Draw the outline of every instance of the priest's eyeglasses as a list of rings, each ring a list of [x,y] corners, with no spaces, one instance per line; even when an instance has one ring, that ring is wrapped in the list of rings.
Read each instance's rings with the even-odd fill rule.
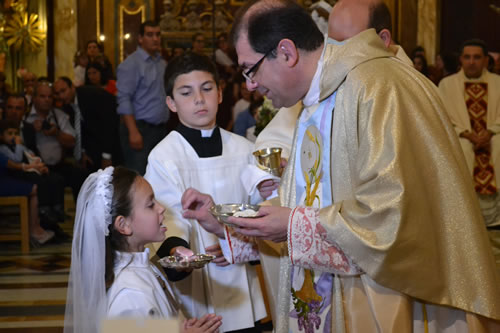
[[[276,48],[272,48],[272,49],[265,53],[263,57],[258,61],[249,69],[247,71],[243,71],[242,74],[245,79],[251,82],[254,82],[253,78],[258,70],[260,66],[266,57],[270,55],[274,50]]]

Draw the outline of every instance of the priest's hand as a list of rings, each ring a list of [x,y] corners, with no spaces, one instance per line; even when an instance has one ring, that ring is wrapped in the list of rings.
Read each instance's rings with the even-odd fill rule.
[[[473,145],[476,145],[478,141],[479,138],[478,137],[476,134],[470,131],[467,130],[462,132],[459,135],[459,137],[465,138],[470,141]]]
[[[225,258],[219,243],[216,244],[211,246],[206,247],[205,249],[206,253],[210,255],[214,255],[216,258],[211,262],[214,263],[218,266],[222,267],[230,265],[230,264]]]
[[[221,238],[225,238],[223,226],[218,221],[211,213],[210,208],[215,205],[210,195],[204,194],[192,188],[188,188],[184,193],[181,199],[181,202],[183,211],[182,215],[184,218],[197,220],[206,231],[214,234]]]
[[[478,137],[477,141],[475,145],[475,149],[484,148],[488,147],[490,145],[491,139],[494,133],[488,130],[484,130],[480,132],[477,137]]]
[[[287,234],[289,217],[291,213],[291,209],[285,207],[264,206],[260,207],[258,217],[253,218],[229,217],[227,221],[235,225],[234,231],[250,237],[254,237],[275,242],[282,242],[287,240]]]

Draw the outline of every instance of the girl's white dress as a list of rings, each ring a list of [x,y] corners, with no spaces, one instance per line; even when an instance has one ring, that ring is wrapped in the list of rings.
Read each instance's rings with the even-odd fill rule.
[[[108,317],[149,317],[168,318],[177,316],[177,304],[173,298],[169,283],[163,277],[158,268],[151,264],[149,260],[149,249],[146,248],[143,252],[117,252],[117,259],[114,270],[115,275],[115,279],[111,287],[107,292],[108,312]],[[159,280],[163,281],[165,288],[160,284]]]

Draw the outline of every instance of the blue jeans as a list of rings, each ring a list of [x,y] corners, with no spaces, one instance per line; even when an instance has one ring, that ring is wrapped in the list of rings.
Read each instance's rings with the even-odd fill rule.
[[[128,128],[122,122],[120,125],[120,140],[123,154],[124,166],[131,169],[135,170],[142,175],[144,175],[146,170],[148,156],[151,151],[167,134],[166,124],[155,125],[147,123],[138,119],[136,123],[139,131],[143,138],[143,149],[139,150],[132,149],[129,144]]]

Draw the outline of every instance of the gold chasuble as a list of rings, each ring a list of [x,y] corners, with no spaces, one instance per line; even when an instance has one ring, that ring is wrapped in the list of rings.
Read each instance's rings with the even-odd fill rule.
[[[400,61],[387,50],[374,30],[370,29],[340,44],[326,43],[320,66],[321,70],[319,82],[313,81],[320,93],[315,105],[305,105],[305,111],[311,111],[336,92],[329,146],[329,181],[332,203],[316,209],[318,214],[291,214],[288,239],[298,239],[300,230],[290,228],[301,224],[300,218],[316,220],[322,233],[321,241],[339,248],[360,271],[344,275],[338,270],[331,274],[331,307],[324,320],[329,322],[321,332],[500,332],[500,279],[497,273],[469,172],[455,132],[444,110],[438,91],[434,84],[410,66]],[[277,332],[290,333],[289,320],[293,307],[290,282],[295,268],[309,268],[306,262],[297,261],[294,246],[282,247],[275,323]],[[296,131],[293,147],[280,189],[281,205],[294,208],[294,212],[306,208],[296,207],[301,191],[295,174],[304,172],[297,168],[297,150],[301,149]],[[310,291],[313,279],[305,272],[303,287]],[[316,294],[309,292],[303,299]]]
[[[470,119],[472,131],[478,136],[483,132],[488,130],[487,125],[487,110],[488,84],[484,82],[465,82],[465,102]],[[475,184],[475,189],[477,193],[485,195],[491,195],[497,192],[495,177],[494,168],[491,162],[491,143],[486,147],[474,148],[475,159],[474,163],[473,176]]]

